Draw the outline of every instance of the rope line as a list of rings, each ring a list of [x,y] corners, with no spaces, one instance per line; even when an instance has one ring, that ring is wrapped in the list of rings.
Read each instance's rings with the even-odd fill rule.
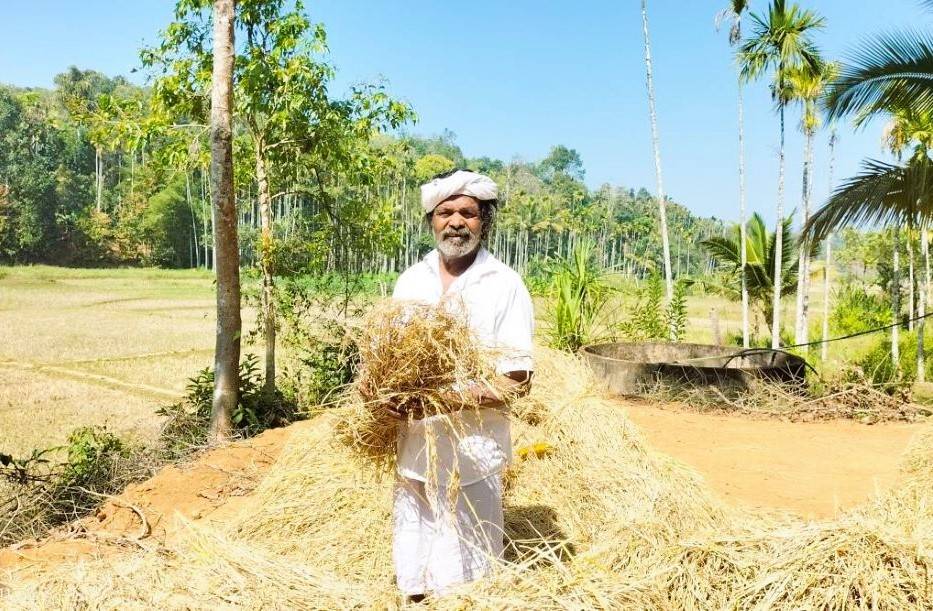
[[[787,346],[783,346],[777,349],[765,347],[742,349],[736,352],[718,355],[678,360],[670,363],[672,364],[689,365],[696,362],[710,360],[727,359],[723,366],[727,366],[733,359],[756,353],[782,353],[794,356],[803,360],[805,366],[819,376],[815,368],[803,357],[788,352],[788,350],[850,339],[902,326],[906,323],[914,322],[933,317],[933,311],[925,315],[867,330],[832,338]]]

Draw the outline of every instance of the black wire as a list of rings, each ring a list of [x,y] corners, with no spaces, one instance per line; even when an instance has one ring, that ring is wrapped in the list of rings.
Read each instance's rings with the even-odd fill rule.
[[[680,361],[674,361],[670,364],[689,366],[693,362],[723,358],[727,359],[723,366],[727,366],[733,359],[750,354],[766,352],[775,352],[787,354],[801,359],[806,367],[819,376],[817,370],[804,358],[787,351],[791,349],[805,347],[849,339],[882,331],[901,326],[905,324],[933,317],[933,312],[914,318],[871,329],[833,338],[781,347],[776,349],[765,347],[743,349],[733,353],[706,357],[702,357]]]
[[[903,321],[847,335],[828,339],[798,344],[787,346],[783,346],[784,349],[790,349],[810,346],[844,340],[882,331],[897,327],[903,326],[905,322],[909,323],[928,318],[933,316],[933,312],[927,314]]]

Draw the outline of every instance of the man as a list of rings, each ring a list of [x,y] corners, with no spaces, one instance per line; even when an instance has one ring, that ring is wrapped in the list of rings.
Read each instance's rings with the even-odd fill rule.
[[[451,393],[451,402],[481,406],[457,412],[457,433],[452,432],[442,416],[426,417],[395,412],[402,422],[398,446],[398,479],[394,507],[395,535],[393,553],[399,589],[414,600],[484,576],[503,552],[502,472],[512,458],[509,422],[502,409],[504,398],[479,383]],[[441,175],[421,187],[422,205],[435,238],[436,248],[401,275],[394,289],[393,298],[464,308],[471,329],[482,343],[497,354],[496,373],[502,376],[504,392],[519,394],[527,392],[533,367],[531,358],[533,323],[532,301],[519,275],[490,254],[484,246],[492,228],[497,206],[497,186],[490,178],[473,172],[457,170]]]

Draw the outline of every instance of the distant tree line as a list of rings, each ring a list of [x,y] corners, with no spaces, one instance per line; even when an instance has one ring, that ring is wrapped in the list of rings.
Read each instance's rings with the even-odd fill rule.
[[[367,155],[353,155],[359,165],[323,176],[329,169],[317,151],[300,150],[287,157],[270,157],[263,186],[257,173],[255,134],[242,124],[235,131],[236,188],[241,257],[245,266],[260,266],[264,207],[268,209],[267,233],[274,242],[275,274],[323,271],[398,272],[431,249],[431,239],[418,202],[418,186],[439,172],[458,166],[489,173],[501,186],[501,204],[492,249],[509,264],[528,272],[547,257],[566,255],[581,240],[596,241],[603,264],[631,277],[643,277],[663,270],[657,201],[647,190],[605,184],[594,190],[584,184],[585,169],[577,151],[558,144],[539,162],[465,157],[450,131],[429,138],[389,129],[394,121],[401,125],[414,116],[408,108],[386,106],[388,115],[371,120],[360,144],[342,134],[329,137],[352,149],[365,145]],[[0,260],[4,263],[47,263],[67,265],[148,265],[179,268],[214,267],[207,131],[204,107],[167,117],[165,108],[180,109],[183,92],[167,92],[164,83],[142,88],[124,79],[73,67],[56,77],[53,90],[0,86]],[[724,231],[721,220],[697,217],[683,206],[667,200],[674,275],[695,275],[709,269],[711,258],[697,244]],[[395,104],[380,90],[368,94],[388,105]],[[286,141],[295,132],[269,135]]]

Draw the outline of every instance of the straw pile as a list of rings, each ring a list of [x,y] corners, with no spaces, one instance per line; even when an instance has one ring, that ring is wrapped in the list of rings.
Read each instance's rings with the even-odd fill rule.
[[[361,398],[352,393],[347,395],[346,415],[338,428],[338,434],[345,442],[382,467],[391,467],[395,457],[399,420],[388,413],[387,406],[392,406],[410,418],[417,414],[428,416],[451,413],[455,408],[450,401],[455,398],[461,407],[469,408],[469,397],[458,391],[472,382],[497,391],[500,384],[493,366],[495,354],[483,349],[472,333],[462,310],[411,302],[388,301],[373,308],[363,321],[357,341],[361,364],[356,388]]]
[[[506,501],[508,560],[494,575],[416,608],[486,608],[845,609],[933,609],[933,433],[919,438],[907,457],[903,485],[834,522],[818,524],[727,509],[712,498],[697,475],[649,449],[618,407],[601,396],[586,368],[573,357],[540,350],[534,387],[523,408],[534,406],[541,416],[537,424],[517,423],[514,428],[515,446],[546,441],[554,450],[539,459],[532,453],[516,466]],[[272,472],[253,494],[250,506],[223,532],[192,526],[186,545],[60,568],[29,584],[18,584],[0,604],[33,608],[187,608],[246,607],[311,609],[396,608],[402,604],[394,589],[390,553],[391,481],[364,467],[355,451],[334,435],[346,413],[332,412],[293,435]]]

